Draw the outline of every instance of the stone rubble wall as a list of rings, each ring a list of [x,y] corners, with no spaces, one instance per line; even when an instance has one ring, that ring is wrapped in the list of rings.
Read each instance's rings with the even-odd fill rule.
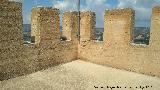
[[[151,34],[150,32],[151,37],[150,42],[150,46],[154,49],[159,50],[160,48],[159,49],[160,41],[159,43],[160,34],[159,29],[160,31],[160,7],[156,6],[158,7],[154,7],[152,10],[151,26]]]
[[[14,72],[13,68],[17,68],[16,63],[19,63],[23,60],[20,60],[22,56],[23,46],[23,41],[22,20],[22,5],[21,3],[5,0],[1,0],[0,5],[0,80],[7,79],[5,78],[10,78],[9,72],[10,74],[13,70]],[[16,71],[16,73],[19,73],[19,71]]]
[[[77,51],[78,47],[77,43],[77,39],[75,39],[76,37],[73,38],[74,40],[68,42],[66,41],[60,41],[60,15],[59,10],[54,8],[48,7],[37,7],[39,8],[35,8],[31,11],[33,12],[33,16],[32,20],[36,22],[34,24],[32,21],[33,26],[32,27],[33,34],[34,36],[39,38],[39,42],[38,46],[35,42],[36,47],[37,45],[38,51],[37,60],[39,67],[43,68],[46,67],[53,65],[54,65],[57,63],[61,63],[69,61],[76,60],[78,52]],[[38,11],[37,15],[36,16],[38,16],[38,20],[35,16],[34,14],[36,12]],[[69,33],[73,34],[75,31],[72,31]],[[75,28],[73,27],[76,31],[76,27]],[[37,33],[39,34],[34,34]],[[35,17],[35,20],[34,18]]]
[[[81,36],[80,41],[84,41],[93,40],[95,32],[93,31],[95,31],[96,19],[95,13],[90,11],[84,11],[86,12],[81,12],[80,17],[81,15],[80,26],[80,38]]]
[[[78,53],[77,51],[78,47],[76,39],[75,39],[74,43],[73,41],[68,42],[62,41],[60,41],[60,22],[59,11],[60,10],[47,7],[37,8],[33,8],[32,13],[32,33],[31,31],[32,36],[35,36],[35,42],[36,43],[27,45],[23,44],[22,31],[22,4],[17,2],[5,1],[7,2],[4,2],[0,9],[2,13],[0,17],[0,69],[0,81],[32,73],[49,67],[68,62],[70,62],[77,59]],[[10,17],[13,16],[14,14],[14,17]]]
[[[121,9],[111,10],[107,10],[105,11],[104,20],[104,42],[109,45],[115,47],[115,45],[119,46],[123,46],[128,45],[132,38],[132,36],[131,36],[133,31],[134,21],[134,17],[135,13],[134,10],[130,9],[131,8],[127,8],[125,9]]]
[[[130,9],[120,9],[110,10],[105,12],[104,29],[104,41],[102,42],[97,42],[93,40],[91,41],[85,42],[81,42],[79,45],[79,54],[78,54],[80,59],[83,60],[103,65],[126,70],[144,74],[160,77],[160,56],[159,37],[159,30],[160,30],[159,26],[160,22],[159,18],[160,12],[159,13],[160,7],[156,7],[154,8],[153,9],[152,19],[151,30],[151,40],[150,45],[132,45],[130,42],[132,38],[132,36],[131,36],[134,24],[134,10]]]
[[[60,23],[59,10],[57,9],[46,7],[41,7],[33,8],[32,13],[32,30],[31,34],[33,38],[31,39],[35,39],[35,43],[27,45],[23,44],[22,29],[22,3],[11,1],[5,0],[1,0],[0,5],[0,59],[0,81],[32,73],[49,67],[79,59],[103,65],[109,66],[120,69],[123,69],[136,72],[160,77],[160,61],[159,34],[159,27],[160,17],[159,19],[160,11],[160,7],[153,8],[152,20],[151,27],[151,41],[150,45],[142,46],[138,46],[129,44],[130,40],[132,40],[132,31],[134,24],[134,10],[130,9],[122,9],[107,11],[105,13],[105,21],[104,42],[95,42],[92,38],[95,25],[95,14],[91,12],[81,12],[81,37],[84,41],[78,43],[76,34],[78,30],[78,21],[77,12],[72,12],[64,13],[63,28],[62,35],[64,35],[71,41],[60,41]]]
[[[40,44],[52,43],[55,42],[55,41],[60,39],[60,21],[59,10],[55,8],[45,7],[40,7],[38,8],[33,8],[32,11],[32,18],[31,16],[32,24],[32,37],[35,36],[35,43],[39,45]]]
[[[67,40],[68,41],[72,41],[70,40],[74,41],[74,39],[77,39],[78,25],[78,12],[75,11],[71,12],[67,11],[69,12],[65,12],[63,15],[63,20],[62,29],[63,27],[62,32],[62,36],[64,36]]]

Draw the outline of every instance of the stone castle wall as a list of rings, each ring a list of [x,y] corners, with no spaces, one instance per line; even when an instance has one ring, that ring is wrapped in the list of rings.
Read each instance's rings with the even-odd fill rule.
[[[95,31],[96,17],[94,12],[88,11],[84,11],[86,12],[81,12],[80,28],[80,41],[85,41],[92,40],[94,37],[94,33],[95,35],[94,31]]]
[[[35,37],[35,43],[38,44],[42,44],[43,42],[43,44],[55,42],[57,40],[59,40],[60,36],[60,21],[59,10],[54,8],[42,7],[40,8],[33,8],[32,11],[31,19],[32,27],[32,31],[31,35],[32,33],[31,37]]]
[[[133,31],[134,23],[134,12],[135,14],[134,10],[130,9],[118,9],[116,10],[109,10],[105,11],[104,22],[104,42],[109,45],[112,46],[117,47],[114,45],[121,46],[125,46],[126,44],[128,45],[132,38],[131,39],[132,35],[131,37]]]
[[[142,73],[146,74],[160,77],[160,55],[159,57],[160,52],[160,48],[158,44],[159,43],[158,39],[159,37],[158,33],[160,28],[158,28],[160,20],[159,19],[159,10],[160,8],[156,7],[157,8],[153,8],[152,22],[151,33],[151,42],[149,46],[145,45],[142,46],[138,45],[133,45],[129,42],[132,38],[131,33],[132,33],[132,29],[134,25],[134,11],[130,9],[123,9],[119,10],[106,11],[105,14],[104,29],[105,27],[104,36],[104,41],[102,42],[97,42],[93,41],[87,42],[81,42],[79,45],[79,54],[78,54],[80,59],[83,60],[104,65],[109,66],[120,69],[124,69],[129,71],[133,71],[138,73]]]
[[[77,12],[68,12],[64,13],[63,20],[63,26],[62,35],[66,36],[69,41],[60,41],[60,23],[59,10],[53,8],[45,7],[41,7],[33,8],[32,13],[32,33],[31,31],[32,39],[34,43],[27,45],[23,44],[22,33],[22,4],[17,2],[3,0],[0,3],[0,12],[1,10],[0,19],[0,80],[4,80],[15,77],[35,72],[49,67],[79,59],[108,66],[115,67],[113,68],[123,69],[136,72],[160,77],[160,61],[159,32],[159,27],[160,17],[159,19],[160,11],[160,7],[153,8],[152,20],[151,27],[151,39],[150,45],[142,46],[136,46],[129,43],[132,39],[132,31],[134,24],[134,10],[130,9],[122,9],[105,11],[105,15],[104,26],[105,29],[104,34],[104,42],[96,42],[92,39],[94,33],[95,21],[95,14],[92,12],[81,12],[81,38],[82,38],[79,44],[77,40],[78,22]]]
[[[62,32],[62,36],[64,36],[67,40],[68,41],[72,41],[70,40],[74,41],[77,40],[78,25],[78,12],[74,11],[72,12],[65,12],[63,15],[63,22],[62,26],[63,24],[62,29],[63,27]]]
[[[13,70],[12,66],[16,68],[15,64],[19,62],[22,55],[21,53],[22,49],[23,41],[22,32],[22,4],[17,2],[11,2],[13,1],[8,2],[7,0],[1,0],[0,5],[0,79],[1,81],[3,77],[7,77],[7,74]]]
[[[150,34],[151,36],[150,43],[151,41],[150,46],[156,49],[159,49],[160,42],[159,41],[160,35],[159,37],[160,31],[159,33],[160,27],[159,29],[160,23],[160,7],[154,7],[152,11],[151,25],[151,33]]]
[[[60,41],[60,23],[59,10],[51,8],[45,7],[37,8],[33,8],[32,13],[32,36],[36,37],[31,39],[35,39],[35,43],[27,45],[23,44],[22,31],[22,4],[17,2],[5,1],[7,2],[3,2],[3,4],[1,8],[0,8],[2,13],[0,17],[0,39],[1,37],[0,46],[0,80],[4,80],[19,76],[24,75],[38,71],[53,66],[63,63],[69,62],[77,59],[78,52],[77,51],[78,47],[75,43],[78,41],[69,41],[71,42]],[[4,8],[4,5],[6,5],[6,8]],[[14,14],[14,17],[10,17],[13,16]]]

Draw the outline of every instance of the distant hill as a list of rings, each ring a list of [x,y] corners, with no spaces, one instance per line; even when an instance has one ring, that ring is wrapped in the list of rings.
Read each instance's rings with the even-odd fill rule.
[[[31,32],[31,24],[23,24],[23,31],[26,32]],[[60,26],[60,31],[62,31],[62,26]]]
[[[150,28],[148,27],[135,27],[133,31],[135,32],[133,32],[134,36],[133,34],[134,39],[133,42],[136,43],[148,43],[149,41],[150,32]],[[29,41],[30,39],[31,25],[29,24],[23,24],[24,38],[25,41]],[[103,36],[104,28],[96,28],[95,35],[95,40],[103,41]],[[60,26],[60,31],[62,31],[62,26]]]

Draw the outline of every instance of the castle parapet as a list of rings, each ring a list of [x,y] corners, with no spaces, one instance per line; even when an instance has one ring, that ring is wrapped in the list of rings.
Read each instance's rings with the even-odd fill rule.
[[[22,3],[11,1],[3,0],[1,1],[0,2],[0,48],[11,48],[15,46],[19,46],[23,44],[23,39],[22,34],[23,36],[22,31],[23,33],[22,26]]]
[[[95,32],[96,18],[96,14],[93,12],[89,11],[88,11],[81,12],[81,13],[80,17],[81,15],[80,26],[80,41],[85,41],[92,40],[94,37]]]
[[[104,42],[109,45],[114,46],[116,45],[121,46],[128,45],[129,43],[132,39],[132,34],[134,26],[134,21],[135,11],[129,8],[125,8],[127,9],[121,9],[107,10],[105,11],[104,22]]]
[[[63,15],[63,19],[62,32],[62,36],[66,38],[67,41],[72,41],[70,40],[74,41],[72,40],[77,40],[78,30],[78,12],[74,11],[73,12],[67,11],[69,12],[65,12]]]
[[[58,9],[50,7],[37,7],[32,9],[31,22],[31,27],[32,25],[31,30],[32,28],[31,32],[32,42],[34,42],[34,43],[39,45],[41,42],[41,44],[43,43],[47,43],[45,42],[49,43],[49,42],[51,43],[55,41],[60,39],[60,19],[59,14],[60,14]]]
[[[150,45],[156,49],[159,48],[160,43],[159,38],[160,40],[160,7],[156,6],[158,7],[154,7],[152,10],[151,24],[151,30],[150,37],[151,35],[150,40]]]

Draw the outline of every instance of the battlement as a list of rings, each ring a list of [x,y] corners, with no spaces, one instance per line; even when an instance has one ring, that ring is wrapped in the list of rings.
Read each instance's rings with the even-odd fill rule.
[[[49,7],[35,7],[37,8],[33,8],[32,11],[31,19],[32,23],[31,21],[32,27],[32,31],[31,33],[32,41],[36,43],[34,44],[40,44],[48,42],[52,42],[56,41],[57,38],[57,41],[60,37],[60,18],[59,14],[60,14],[58,9],[53,8]]]
[[[107,10],[105,11],[104,20],[104,42],[109,45],[114,46],[116,45],[121,46],[129,45],[129,43],[132,39],[132,34],[134,26],[134,21],[135,17],[134,19],[135,11],[132,9],[129,8],[125,9],[121,9]]]
[[[62,32],[62,36],[66,38],[67,41],[72,41],[70,40],[75,41],[77,38],[78,32],[77,34],[78,30],[78,12],[74,11],[67,11],[69,12],[65,12],[63,15],[63,19]]]
[[[150,37],[151,35],[150,42],[150,46],[155,49],[158,49],[159,47],[160,41],[159,43],[160,34],[159,30],[160,31],[159,25],[160,27],[160,7],[156,6],[158,7],[154,7],[152,10],[151,24],[151,32]]]
[[[62,32],[62,36],[66,37],[67,41],[60,41],[60,13],[59,9],[54,8],[50,7],[36,7],[32,9],[31,18],[31,29],[32,44],[27,45],[23,45],[22,34],[22,4],[13,1],[11,2],[4,0],[2,0],[0,7],[1,12],[0,17],[0,63],[1,61],[0,70],[0,80],[3,80],[18,76],[28,74],[40,70],[44,69],[48,67],[63,63],[68,62],[75,60],[80,59],[112,67],[146,74],[160,77],[160,69],[160,45],[160,31],[160,19],[159,15],[160,7],[155,7],[152,12],[151,33],[151,41],[149,46],[143,47],[133,46],[129,44],[132,39],[135,16],[135,12],[132,8],[120,9],[106,10],[104,17],[104,39],[103,43],[95,42],[93,40],[95,28],[96,20],[96,16],[95,12],[89,11],[85,11],[80,13],[80,42],[77,42],[79,20],[78,16],[78,12],[72,11],[64,12],[63,17],[63,22],[62,26],[63,28]]]
[[[84,41],[93,40],[95,32],[96,19],[96,15],[95,12],[87,11],[81,12],[81,13],[80,17],[81,15],[80,26],[80,41]]]
[[[1,1],[3,2],[0,2],[3,5],[0,5],[0,12],[1,10],[0,19],[0,43],[1,41],[0,46],[0,48],[5,48],[3,47],[8,48],[6,47],[11,48],[14,46],[18,46],[22,45],[23,41],[22,32],[22,4],[18,2],[3,0]]]
[[[160,6],[157,6],[153,8],[152,11],[152,15],[160,13]]]
[[[94,36],[95,22],[95,13],[90,11],[86,11],[84,12],[80,12],[80,31],[81,41],[92,40]],[[78,12],[74,11],[67,11],[69,12],[65,12],[63,15],[63,25],[62,36],[66,37],[68,41],[72,40],[77,38],[78,32]]]
[[[135,11],[131,8],[126,8],[122,9],[113,9],[109,10],[107,9],[104,11],[109,13],[108,14],[113,15],[123,15],[121,16],[127,15],[131,15],[129,14],[134,12]],[[107,15],[107,14],[106,14],[106,15]]]

